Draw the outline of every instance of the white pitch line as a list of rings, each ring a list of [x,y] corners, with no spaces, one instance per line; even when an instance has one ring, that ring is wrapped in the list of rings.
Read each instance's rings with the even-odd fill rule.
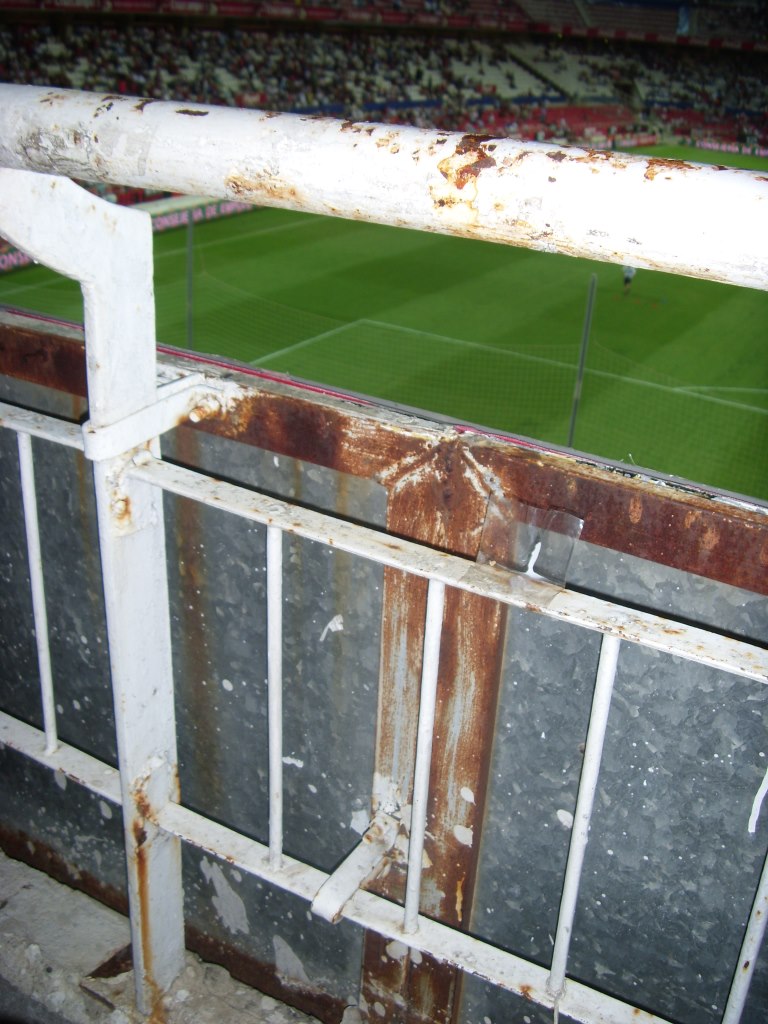
[[[461,347],[470,348],[507,357],[512,357],[559,367],[575,371],[576,364],[568,363],[539,356],[530,355],[482,343],[475,342],[404,326],[367,319],[363,319],[357,322],[386,328],[392,330],[421,336],[427,338],[432,338]]]
[[[250,361],[249,365],[254,366],[260,366],[265,362],[308,346],[361,324],[367,322],[362,320],[358,320],[350,323],[345,323],[321,333],[281,349],[274,351],[255,360]]]
[[[363,319],[358,322],[436,339],[461,347],[470,348],[506,357],[575,371],[577,365],[540,356],[536,356],[510,349],[506,349],[398,325],[373,320]],[[585,373],[600,378],[632,384],[670,394],[685,394],[689,397],[711,403],[768,416],[768,410],[710,395],[692,393],[687,385],[666,385],[591,368],[587,366]]]
[[[0,287],[0,301],[7,302],[8,298],[23,294],[31,291],[44,292],[54,288],[59,288],[65,285],[72,285],[71,279],[58,274],[58,276],[42,285],[38,283],[34,284],[19,285],[15,287],[4,288]],[[0,283],[5,278],[5,274],[0,275]],[[7,273],[14,273],[14,270]]]
[[[692,392],[701,391],[713,391],[735,393],[745,393],[761,395],[768,395],[768,388],[736,387],[709,385],[681,385],[675,390]]]

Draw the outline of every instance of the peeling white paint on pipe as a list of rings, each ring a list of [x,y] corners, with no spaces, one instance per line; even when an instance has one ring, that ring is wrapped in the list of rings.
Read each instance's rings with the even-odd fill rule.
[[[19,432],[17,436],[19,456],[19,462],[32,600],[44,727],[46,739],[46,754],[54,753],[58,745],[57,729],[45,594],[32,446],[32,440],[29,434]]]
[[[283,673],[282,644],[282,582],[283,574],[282,531],[277,527],[269,526],[267,530],[267,611],[268,657],[268,724],[269,746],[269,846],[270,866],[278,871],[282,864],[283,830],[283,718],[282,705]]]
[[[26,86],[0,85],[0,165],[78,178],[229,199],[476,238],[768,290],[768,179],[760,173],[615,153],[403,127]]]
[[[418,927],[424,841],[427,822],[427,811],[437,687],[445,592],[445,584],[434,579],[430,579],[428,588],[418,728],[414,775],[411,823],[408,852],[408,870],[406,887],[403,931],[411,935]]]
[[[620,642],[616,637],[604,636],[602,641],[583,762],[574,817],[550,972],[546,987],[557,1003],[563,995],[565,975],[584,858],[588,841],[593,807],[618,660]]]

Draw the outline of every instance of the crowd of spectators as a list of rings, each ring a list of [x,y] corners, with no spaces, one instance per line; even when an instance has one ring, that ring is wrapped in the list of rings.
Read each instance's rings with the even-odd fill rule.
[[[747,41],[763,41],[768,39],[768,9],[764,2],[739,2],[739,0],[725,0],[719,3],[707,3],[695,8],[692,13],[691,33],[705,37],[742,40]]]
[[[481,128],[491,121],[512,131],[536,123],[535,134],[548,131],[555,118],[538,114],[541,107],[572,100],[565,86],[558,92],[557,77],[571,63],[588,87],[600,88],[602,102],[627,102],[627,80],[633,81],[636,116],[644,118],[672,110],[705,110],[720,119],[746,122],[750,134],[764,141],[768,88],[761,55],[627,44],[597,40],[539,40],[540,55],[541,77],[536,80],[536,68],[518,66],[519,75],[525,78],[525,95],[518,95],[515,82],[516,38],[479,39],[426,33],[398,33],[368,30],[326,31],[196,26],[192,23],[72,22],[0,26],[0,80],[216,104],[241,104],[279,110],[325,111],[353,119],[393,120],[449,129]]]

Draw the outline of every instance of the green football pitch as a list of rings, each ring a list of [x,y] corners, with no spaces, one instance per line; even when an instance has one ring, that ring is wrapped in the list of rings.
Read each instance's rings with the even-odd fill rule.
[[[578,450],[723,489],[768,500],[768,297],[767,293],[639,270],[629,294],[624,294],[621,267],[474,241],[272,209],[261,209],[232,218],[194,225],[191,316],[188,307],[188,237],[184,229],[155,236],[157,332],[159,342],[244,361],[251,365],[398,403],[473,424],[558,445],[567,443],[588,291],[592,274],[598,278],[586,368],[573,443]],[[82,318],[81,294],[73,283],[37,266],[0,276],[0,302],[76,321]],[[703,151],[653,147],[652,154],[703,161]],[[768,161],[717,154],[717,161],[768,169]]]

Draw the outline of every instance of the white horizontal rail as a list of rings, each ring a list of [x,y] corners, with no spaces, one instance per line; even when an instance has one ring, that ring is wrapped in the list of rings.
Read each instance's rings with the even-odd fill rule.
[[[768,290],[768,183],[760,173],[659,159],[397,126],[345,122],[329,119],[6,84],[0,86],[0,165],[90,180],[230,199],[477,238]]]
[[[473,937],[421,916],[415,934],[404,931],[402,907],[374,894],[359,890],[343,909],[343,918],[367,928],[372,928],[385,937],[400,941],[404,946],[424,952],[547,1007],[554,1007],[554,1000],[546,989],[548,973],[545,969]],[[178,804],[167,804],[158,814],[157,823],[164,829],[238,868],[311,902],[329,876],[319,870],[287,856],[280,871],[270,867],[269,848]],[[670,1024],[665,1019],[598,992],[570,979],[558,1005],[561,1013],[583,1024]]]
[[[401,906],[360,889],[343,907],[341,916],[361,926],[372,927],[386,937],[403,942],[404,946],[422,951],[550,1008],[555,1002],[546,989],[547,970],[489,944],[424,917],[419,917],[416,933],[405,933]],[[281,868],[272,867],[269,848],[176,803],[169,803],[156,813],[156,824],[165,832],[180,838],[246,872],[312,903],[331,876],[284,854]],[[122,801],[119,773],[114,768],[64,743],[52,755],[45,752],[45,733],[0,712],[0,742],[42,765],[60,773],[118,807]],[[558,1005],[560,1012],[583,1024],[670,1024],[663,1019],[569,979]]]
[[[42,765],[85,787],[98,796],[118,806],[122,803],[119,772],[109,765],[61,741],[54,752],[48,751],[44,732],[0,711],[0,744],[21,753]]]
[[[489,565],[475,563],[316,512],[155,459],[151,459],[130,469],[130,475],[220,510],[356,554],[369,560],[499,601],[594,630],[763,683],[768,683],[768,651],[754,645],[613,603]],[[60,420],[0,403],[0,426],[82,449],[82,429]]]
[[[80,426],[48,415],[35,412],[0,401],[0,426],[22,433],[68,447],[83,451],[83,432]]]
[[[489,944],[420,916],[415,934],[404,932],[402,907],[360,889],[342,908],[342,917],[364,927],[373,927],[385,936],[454,964],[469,972],[549,1007],[555,1004],[546,987],[548,971]],[[284,854],[281,868],[272,868],[269,847],[246,837],[178,804],[170,803],[157,813],[157,824],[162,830],[186,841],[244,871],[312,903],[331,876]],[[121,805],[120,775],[114,768],[62,742],[55,754],[46,754],[44,733],[0,712],[0,742],[82,785],[114,805]],[[663,1019],[570,980],[559,1003],[559,1011],[584,1024],[669,1024]]]
[[[128,472],[127,476],[266,525],[275,544],[281,532],[290,532],[432,580],[439,591],[450,585],[604,632],[615,648],[620,637],[765,682],[767,653],[743,643],[722,638],[649,615],[640,616],[603,600],[584,598],[543,582],[474,563],[289,504],[161,461],[146,453]],[[420,950],[586,1024],[666,1024],[663,1019],[570,980],[555,993],[549,971],[449,927],[414,914],[378,896],[359,890],[343,905],[342,917]],[[153,821],[163,834],[184,839],[271,883],[313,902],[331,876],[282,854],[278,864],[270,847],[252,841],[170,801],[153,810]],[[124,803],[116,770],[64,744],[54,754],[46,750],[45,734],[4,714],[0,715],[0,741],[118,803]],[[0,409],[2,426],[55,441],[64,438],[77,448],[71,424],[37,414],[32,420],[29,415],[6,404]],[[763,935],[753,927],[747,940],[750,951]],[[745,981],[734,991],[734,1006]],[[570,599],[577,601],[576,610],[567,606]],[[655,635],[659,632],[668,638],[662,643]]]
[[[768,683],[768,650],[651,614],[628,609],[620,605],[488,565],[479,564],[319,513],[149,457],[128,471],[128,476],[139,478],[171,492],[267,526],[279,526],[284,532],[301,536],[423,578],[431,578],[457,588],[645,646],[763,683]]]

